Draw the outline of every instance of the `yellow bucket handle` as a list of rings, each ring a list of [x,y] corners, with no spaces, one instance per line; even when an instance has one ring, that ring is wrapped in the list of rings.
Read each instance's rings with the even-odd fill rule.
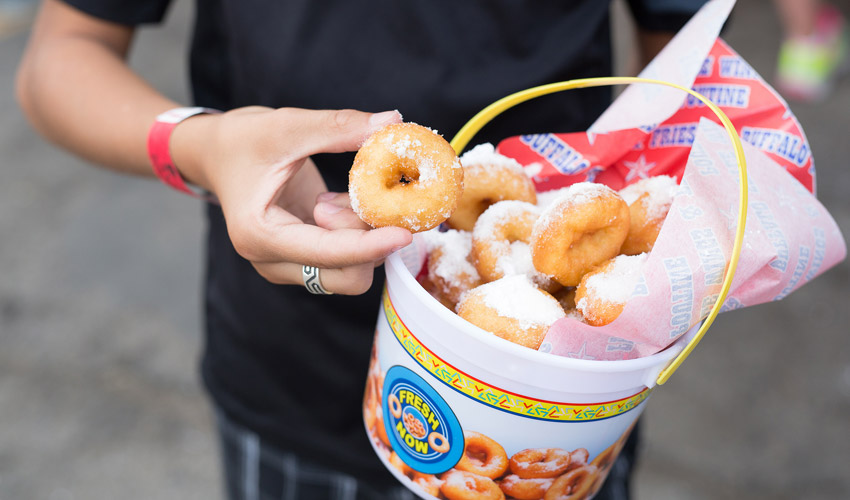
[[[505,97],[484,108],[464,125],[452,140],[451,145],[459,155],[475,134],[489,122],[504,111],[521,103],[537,97],[566,90],[635,83],[644,83],[665,85],[684,91],[698,99],[717,115],[733,143],[739,170],[740,181],[739,214],[732,253],[717,300],[695,335],[681,353],[660,372],[657,379],[657,385],[663,385],[679,367],[695,348],[715,319],[729,291],[741,252],[747,215],[747,179],[746,162],[740,138],[726,114],[707,98],[691,89],[665,81],[633,77],[603,77],[571,80],[544,85],[524,90]]]

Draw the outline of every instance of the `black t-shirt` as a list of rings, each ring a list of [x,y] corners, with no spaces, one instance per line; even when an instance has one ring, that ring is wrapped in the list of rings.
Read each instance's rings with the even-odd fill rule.
[[[401,110],[405,119],[435,128],[449,138],[482,107],[507,94],[543,83],[611,74],[611,52],[607,1],[495,0],[198,0],[190,63],[194,104],[223,109],[253,105],[335,109],[352,108],[366,111]],[[214,400],[230,417],[256,431],[270,443],[375,483],[393,482],[369,447],[361,418],[360,407],[384,273],[379,268],[373,288],[361,297],[313,296],[302,287],[273,285],[264,280],[231,246],[220,208],[210,205],[206,283],[206,345],[202,366],[203,378]],[[609,89],[588,89],[544,97],[509,111],[482,130],[472,143],[491,142],[522,133],[584,130],[609,103]],[[128,25],[160,21],[170,0],[65,0],[92,15]],[[703,0],[634,1],[633,9],[642,27],[676,31]],[[345,191],[352,154],[313,157],[331,190]]]

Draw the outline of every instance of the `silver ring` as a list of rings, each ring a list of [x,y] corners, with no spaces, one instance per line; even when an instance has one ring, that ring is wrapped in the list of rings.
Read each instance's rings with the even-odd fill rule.
[[[320,278],[320,269],[312,266],[303,265],[302,270],[302,277],[304,285],[310,293],[318,295],[332,295],[332,293],[327,290],[322,286]]]

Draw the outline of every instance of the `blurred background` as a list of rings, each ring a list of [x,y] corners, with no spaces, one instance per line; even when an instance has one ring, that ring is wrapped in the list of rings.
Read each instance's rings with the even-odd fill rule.
[[[217,446],[210,412],[198,380],[203,217],[199,203],[150,181],[140,181],[90,167],[43,142],[30,129],[14,102],[14,73],[28,35],[30,3],[20,0],[0,0],[0,269],[0,499],[209,499],[221,497]],[[644,417],[644,440],[635,486],[636,499],[850,499],[850,263],[845,262],[782,301],[721,315],[697,350],[669,382],[655,391]],[[819,196],[846,235],[850,235],[850,81],[844,80],[821,102],[791,104],[810,140],[817,167]],[[141,30],[131,62],[153,85],[178,101],[188,103],[185,64],[191,1],[177,0],[164,27]],[[774,76],[782,34],[780,20],[770,0],[740,0],[724,37],[766,80]],[[630,68],[629,23],[619,2],[614,17],[619,75]],[[847,16],[850,1],[834,2]]]

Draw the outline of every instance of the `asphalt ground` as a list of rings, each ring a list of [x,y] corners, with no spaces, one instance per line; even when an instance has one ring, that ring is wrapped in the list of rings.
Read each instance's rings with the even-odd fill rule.
[[[35,499],[208,499],[221,497],[217,446],[212,417],[198,379],[203,219],[199,203],[148,181],[125,177],[92,167],[46,144],[28,127],[13,99],[14,72],[27,36],[26,30],[0,37],[0,359],[0,500]],[[635,487],[636,499],[850,499],[850,264],[846,261],[782,301],[721,315],[701,345],[668,383],[654,391],[644,419],[644,439]],[[818,170],[818,195],[845,233],[850,235],[850,142],[846,137],[850,118],[850,82],[844,80],[825,103],[791,104],[810,140]],[[185,52],[191,5],[180,0],[163,27],[141,30],[131,63],[162,92],[187,103]],[[769,0],[741,0],[724,37],[764,77],[772,75],[782,30]],[[850,14],[850,2],[839,3]]]

